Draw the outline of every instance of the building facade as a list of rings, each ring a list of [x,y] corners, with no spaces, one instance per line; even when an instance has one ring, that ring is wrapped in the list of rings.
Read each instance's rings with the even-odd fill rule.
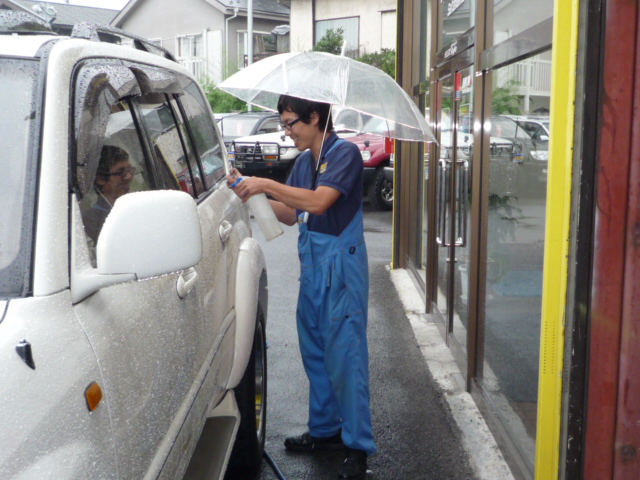
[[[171,0],[131,0],[113,20],[112,25],[153,41],[173,53],[179,61],[193,72],[199,78],[205,77],[217,84],[225,78],[247,64],[248,38],[248,0],[185,0],[178,2]],[[289,23],[289,2],[274,0],[254,0],[253,5],[254,60],[258,60],[264,56],[281,52],[284,44],[278,40],[280,30],[275,29]]]
[[[351,0],[291,0],[291,51],[300,52],[311,50],[328,30],[342,28],[344,38],[347,43],[346,50],[350,55],[355,57],[369,53],[379,52],[383,49],[395,49],[396,45],[397,2],[393,0],[372,0],[365,3],[361,1]]]
[[[411,272],[430,316],[438,325],[466,379],[466,385],[489,424],[516,479],[640,478],[640,382],[636,376],[640,323],[637,314],[640,264],[638,196],[640,167],[637,51],[639,4],[620,0],[595,1],[459,0],[399,0],[397,80],[424,111],[439,142],[427,144],[400,142],[396,144],[393,266]]]

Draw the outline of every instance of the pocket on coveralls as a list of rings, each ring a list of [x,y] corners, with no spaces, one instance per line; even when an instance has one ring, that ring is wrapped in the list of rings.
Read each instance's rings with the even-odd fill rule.
[[[363,288],[360,279],[362,275],[362,267],[359,260],[355,254],[355,247],[349,247],[339,252],[334,259],[331,271],[332,272],[329,298],[332,321],[341,321],[348,317],[358,317],[362,315],[362,306],[358,300],[358,296],[363,294],[357,290]]]

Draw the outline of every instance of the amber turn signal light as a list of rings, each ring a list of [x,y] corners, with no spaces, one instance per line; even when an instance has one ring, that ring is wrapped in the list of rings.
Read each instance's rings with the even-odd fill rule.
[[[97,382],[91,382],[85,391],[85,397],[89,411],[94,411],[98,406],[102,399],[102,392],[101,388]]]

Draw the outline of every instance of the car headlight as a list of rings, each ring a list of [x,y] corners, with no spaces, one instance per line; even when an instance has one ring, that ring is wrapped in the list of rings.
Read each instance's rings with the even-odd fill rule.
[[[279,151],[278,146],[276,145],[263,145],[262,147],[262,151],[264,155],[277,155]]]
[[[363,161],[366,162],[370,160],[371,156],[371,152],[366,150],[362,150],[361,153]]]
[[[531,150],[531,155],[535,160],[540,161],[548,161],[548,150]]]

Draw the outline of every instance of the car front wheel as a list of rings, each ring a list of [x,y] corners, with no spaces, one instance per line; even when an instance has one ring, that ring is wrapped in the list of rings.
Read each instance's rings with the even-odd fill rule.
[[[262,313],[258,312],[252,352],[244,375],[235,392],[241,419],[236,439],[225,476],[225,480],[240,479],[256,479],[260,473],[265,442],[266,420],[267,372],[266,341],[264,319]]]
[[[384,167],[379,167],[376,171],[374,180],[369,184],[367,193],[370,204],[377,210],[391,210],[393,205],[393,183],[386,179],[384,172]]]

